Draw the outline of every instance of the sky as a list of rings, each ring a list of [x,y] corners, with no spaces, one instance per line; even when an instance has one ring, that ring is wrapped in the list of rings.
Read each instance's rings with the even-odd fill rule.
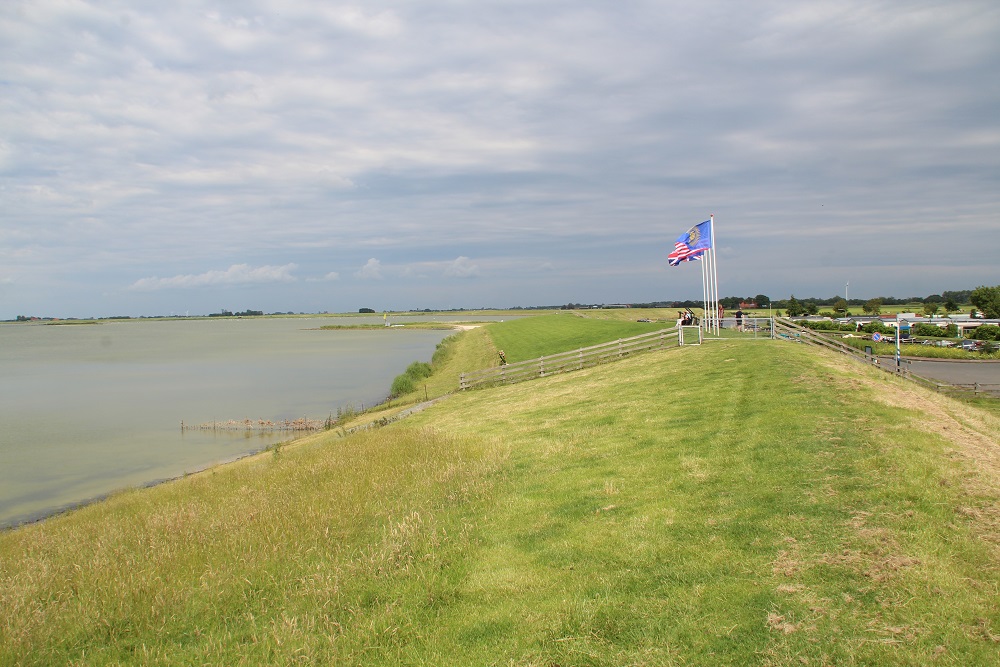
[[[666,265],[675,238],[715,214],[719,296],[832,297],[918,296],[1000,283],[1000,4],[994,0],[896,1],[450,0],[335,2],[296,0],[101,0],[4,0],[0,5],[0,318],[145,316],[251,310],[310,313],[647,302],[702,298],[701,264]]]

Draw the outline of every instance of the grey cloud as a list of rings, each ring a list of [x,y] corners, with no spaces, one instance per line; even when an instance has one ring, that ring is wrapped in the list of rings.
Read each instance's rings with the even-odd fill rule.
[[[466,278],[476,277],[480,275],[480,269],[479,265],[475,263],[467,257],[461,256],[457,258],[446,267],[444,274],[449,277]]]
[[[424,285],[542,256],[568,271],[616,276],[617,292],[650,290],[644,278],[629,279],[620,266],[662,262],[675,235],[714,212],[720,216],[720,245],[737,251],[719,278],[742,286],[762,275],[748,259],[790,262],[784,282],[778,273],[750,291],[786,290],[802,281],[817,248],[879,236],[916,261],[989,266],[987,249],[999,244],[1000,90],[1000,5],[984,1],[920,4],[851,1],[838,3],[527,2],[326,4],[300,0],[198,3],[8,2],[0,11],[0,123],[6,130],[0,146],[0,264],[15,283],[5,291],[0,318],[24,310],[45,272],[70,281],[133,285],[137,270],[180,278],[206,275],[219,259],[264,265],[359,266],[376,251],[389,268],[367,264],[356,277],[410,270]],[[872,290],[909,292],[910,282],[875,280],[886,261],[871,257]],[[942,246],[927,229],[978,238],[974,247]],[[666,271],[661,292],[688,290],[687,276]],[[524,295],[526,286],[507,276],[488,289]],[[553,291],[606,289],[583,278]],[[440,264],[440,257],[477,257],[466,264]],[[988,268],[968,282],[1000,281]],[[485,281],[460,281],[469,290],[486,290]]]
[[[379,280],[383,279],[383,275],[381,262],[374,258],[370,258],[363,267],[355,273],[355,277],[365,280]]]
[[[197,288],[201,287],[258,284],[281,282],[293,282],[297,280],[291,273],[297,268],[294,263],[281,266],[268,266],[252,267],[246,264],[233,265],[224,271],[214,270],[195,275],[179,275],[167,278],[151,277],[138,280],[130,287],[136,290],[154,290],[176,288]]]

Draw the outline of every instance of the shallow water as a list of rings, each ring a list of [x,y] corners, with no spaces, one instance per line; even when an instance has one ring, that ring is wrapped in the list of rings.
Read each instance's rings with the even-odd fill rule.
[[[190,426],[228,420],[325,419],[345,407],[361,408],[384,399],[393,379],[413,361],[429,361],[436,346],[451,331],[407,330],[405,326],[374,330],[318,330],[321,325],[364,322],[361,317],[346,321],[329,318],[269,318],[202,320],[135,320],[73,325],[0,324],[0,527],[18,524],[120,489],[171,478],[240,456],[292,437],[287,431],[264,435],[241,431],[181,430],[181,422]]]

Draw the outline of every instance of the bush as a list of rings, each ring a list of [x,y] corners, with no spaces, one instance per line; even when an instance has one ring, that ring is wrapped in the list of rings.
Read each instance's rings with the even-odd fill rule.
[[[393,380],[390,391],[392,397],[398,397],[415,391],[417,387],[415,380],[410,376],[404,373],[398,376]]]
[[[425,362],[414,362],[406,368],[405,374],[416,380],[422,379],[428,377],[432,374],[432,368],[430,364]]]
[[[431,364],[424,362],[414,362],[409,365],[404,373],[396,377],[393,381],[390,390],[390,397],[394,398],[417,391],[419,381],[432,375],[432,368]]]
[[[946,335],[945,330],[935,324],[923,323],[918,323],[913,325],[912,332],[913,335],[927,337],[942,337]]]
[[[454,344],[458,338],[454,335],[447,337],[438,344],[432,356],[432,366],[439,366],[446,362],[453,354],[455,349]]]
[[[838,331],[842,329],[839,323],[834,321],[825,320],[823,321],[817,321],[801,322],[807,327],[814,330],[823,331]],[[853,326],[848,329],[853,331]]]
[[[1000,340],[1000,326],[988,324],[983,324],[972,331],[971,337],[978,340],[991,341]]]
[[[864,325],[861,330],[866,333],[889,333],[894,334],[895,330],[894,328],[890,327],[879,321],[873,321]]]
[[[830,321],[828,322],[816,322],[815,324],[824,326],[813,327],[817,330],[852,332],[856,331],[856,325],[852,323],[841,323],[834,321]]]

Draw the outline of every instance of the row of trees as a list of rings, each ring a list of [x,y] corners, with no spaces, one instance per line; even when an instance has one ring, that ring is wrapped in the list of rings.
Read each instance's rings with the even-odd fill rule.
[[[929,338],[955,338],[959,333],[956,324],[950,324],[945,328],[929,323],[918,323],[912,326],[911,334],[916,337]],[[993,342],[1000,341],[1000,326],[989,324],[984,324],[969,332],[965,332],[965,338]],[[818,321],[804,322],[805,326],[814,330],[856,332],[854,324],[842,324],[834,321],[824,320]],[[873,321],[861,327],[860,331],[866,333],[875,333],[895,335],[895,329],[886,325],[879,321]],[[996,346],[989,346],[984,350],[989,352],[994,350]]]
[[[787,300],[772,300],[765,295],[759,294],[753,297],[726,297],[719,300],[725,309],[737,309],[740,303],[753,302],[760,307],[769,307],[786,311],[789,316],[815,315],[819,313],[821,307],[828,308],[837,314],[848,314],[850,306],[860,306],[864,314],[879,315],[883,306],[922,304],[921,310],[926,314],[932,316],[941,313],[949,314],[961,311],[963,304],[970,304],[987,318],[1000,318],[1000,286],[991,287],[981,286],[973,290],[946,291],[941,294],[933,294],[926,297],[911,297],[904,299],[892,297],[879,297],[866,300],[858,299],[849,300],[837,296],[827,299],[812,298],[798,299],[793,295]]]

